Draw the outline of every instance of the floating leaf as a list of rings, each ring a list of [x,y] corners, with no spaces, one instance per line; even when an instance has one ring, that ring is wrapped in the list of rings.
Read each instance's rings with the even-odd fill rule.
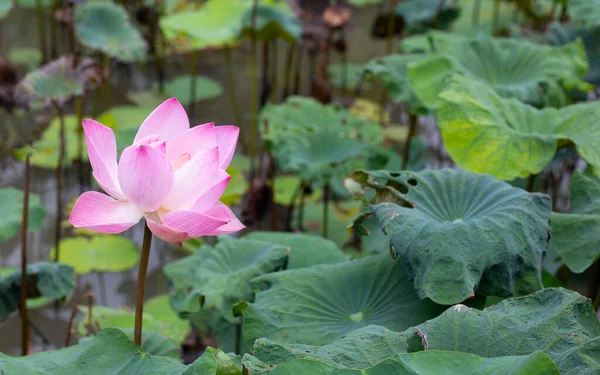
[[[143,60],[146,56],[147,45],[139,31],[131,24],[125,8],[121,5],[108,1],[99,1],[95,2],[87,2],[77,5],[75,9],[74,20],[75,35],[83,45],[94,50],[98,50],[109,56],[125,62],[129,62]]]
[[[35,70],[39,65],[41,61],[42,57],[39,48],[23,47],[24,48],[13,49],[9,54],[9,61],[13,64],[18,65],[22,65],[27,66],[29,71]]]
[[[416,33],[423,32],[430,28],[444,29],[451,25],[460,15],[461,9],[456,5],[445,2],[443,8],[439,9],[440,0],[405,0],[396,6],[396,14],[402,16],[410,32]]]
[[[205,245],[192,255],[169,264],[164,268],[164,272],[169,280],[170,289],[169,296],[173,309],[182,316],[199,311],[201,307],[208,309],[216,309],[226,318],[232,321],[231,306],[240,301],[250,297],[251,291],[248,281],[257,276],[276,270],[284,265],[290,250],[286,247],[269,243],[243,239],[221,238],[219,242],[214,248]]]
[[[399,331],[438,315],[441,307],[426,299],[421,300],[411,287],[403,262],[394,260],[387,256],[370,256],[364,259],[267,274],[252,280],[257,290],[254,304],[242,303],[237,307],[244,315],[243,334],[249,345],[259,338],[265,338],[276,342],[318,345],[325,345],[343,337],[356,329],[373,324],[380,325],[392,330]]]
[[[21,229],[23,209],[23,192],[17,189],[9,187],[0,188],[0,216],[2,219],[0,222],[0,243],[1,243],[15,236]],[[30,192],[29,200],[28,230],[35,232],[40,228],[47,212],[41,202],[39,195]]]
[[[484,172],[504,180],[510,180],[539,173],[548,165],[555,155],[558,146],[570,141],[574,143],[580,156],[592,165],[600,166],[600,125],[597,120],[600,115],[600,103],[595,102],[573,105],[560,109],[548,108],[539,110],[515,99],[504,99],[483,83],[455,76],[450,81],[440,99],[445,105],[436,113],[445,146],[453,161],[461,167],[473,172]]]
[[[571,209],[569,214],[559,213],[553,213],[551,218],[553,232],[551,245],[558,253],[567,266],[574,272],[580,273],[586,270],[590,265],[594,263],[600,253],[600,181],[597,177],[587,176],[580,172],[572,174],[570,190],[570,202]]]
[[[409,84],[407,73],[409,64],[423,60],[425,56],[414,54],[393,54],[373,59],[364,66],[364,70],[369,77],[373,77],[379,80],[384,86],[392,101],[400,103],[409,103],[412,112],[424,111],[423,105],[417,97]]]
[[[73,69],[73,58],[70,56],[65,56],[50,62],[39,69],[29,73],[22,80],[17,87],[17,96],[22,96],[27,97],[30,101],[40,99],[55,101],[63,103],[72,97],[82,95],[85,89],[94,86],[97,75],[97,68],[91,59],[87,58],[79,59],[76,67]]]
[[[369,203],[383,230],[391,235],[391,247],[407,264],[410,277],[420,298],[427,297],[440,304],[455,304],[475,295],[510,296],[530,293],[542,288],[541,275],[542,257],[549,241],[550,198],[543,194],[532,194],[486,175],[478,175],[463,171],[445,169],[417,172],[357,171],[346,179],[346,187],[356,197]]]
[[[370,146],[381,142],[382,134],[378,124],[352,115],[345,109],[331,105],[325,106],[312,99],[299,97],[289,97],[284,104],[266,106],[262,111],[260,120],[263,139],[272,148],[280,167],[284,170],[297,172],[304,181],[323,183],[332,178],[335,174],[348,168],[348,162],[367,156],[370,152]]]
[[[443,105],[438,96],[446,86],[447,77],[456,74],[480,81],[490,86],[502,97],[513,98],[539,106],[549,103],[566,104],[564,89],[576,89],[586,91],[592,87],[583,80],[588,68],[584,45],[579,41],[558,47],[540,45],[523,40],[500,38],[480,37],[475,39],[457,40],[438,54],[432,54],[428,58],[410,65],[408,71],[408,79],[417,96],[428,108],[437,109]]]
[[[49,299],[61,299],[70,296],[75,284],[75,274],[72,267],[57,263],[40,262],[27,265],[27,299],[43,297]],[[20,297],[21,273],[20,268],[7,275],[0,278],[0,321],[4,320],[12,312],[18,309]]]
[[[242,24],[241,20],[244,13],[252,4],[242,0],[207,0],[199,10],[171,14],[160,19],[160,26],[168,40],[174,40],[186,39],[188,49],[200,49],[210,47],[219,47],[228,46],[237,43]]]
[[[600,39],[600,25],[590,29],[582,28],[578,28],[572,25],[565,25],[555,22],[550,25],[550,34],[548,38],[553,45],[564,45],[570,43],[578,38],[581,38],[586,52],[589,68],[584,78],[585,81],[595,85],[600,85],[600,44],[596,42]]]
[[[146,302],[143,317],[143,326],[145,332],[154,332],[165,338],[169,339],[181,344],[185,341],[191,330],[188,322],[166,314],[162,308],[156,304],[163,304],[163,300],[151,300]],[[126,309],[113,308],[102,306],[93,306],[93,312],[91,326],[96,327],[102,330],[108,328],[117,328],[127,333],[134,328],[134,312]],[[80,312],[85,313],[85,318],[78,323],[77,330],[78,335],[82,337],[87,336],[94,332],[88,332],[89,323],[87,312],[88,306],[79,306]],[[147,306],[151,311],[146,311]]]
[[[186,75],[179,76],[170,81],[165,84],[165,91],[168,97],[177,97],[182,105],[189,105],[192,101],[191,95],[192,76]],[[216,81],[207,77],[199,76],[195,76],[196,84],[196,91],[195,102],[217,98],[222,95],[223,90],[219,83]]]
[[[55,169],[58,164],[58,155],[60,144],[60,119],[56,118],[51,121],[49,126],[44,132],[39,140],[35,141],[32,146],[33,152],[31,155],[31,165],[42,168]],[[78,159],[79,155],[78,144],[79,133],[82,129],[81,125],[77,123],[77,116],[73,115],[67,115],[64,117],[65,125],[65,151],[64,166],[67,167],[71,165],[74,160]],[[19,160],[24,160],[27,152],[30,148],[16,149],[12,154]],[[87,160],[87,150],[84,142],[82,153],[85,162]]]
[[[418,333],[427,343],[427,350],[434,351],[446,350],[470,353],[489,358],[497,357],[526,355],[542,350],[554,361],[562,374],[593,374],[600,371],[600,360],[598,356],[600,324],[589,300],[575,292],[559,288],[548,288],[526,297],[507,299],[482,311],[459,305],[450,308],[441,315],[419,326],[411,328],[402,333],[408,338]],[[593,349],[588,353],[584,352]]]
[[[322,237],[298,233],[269,232],[265,231],[256,231],[248,234],[244,238],[249,239],[277,244],[278,245],[289,247],[291,251],[288,257],[287,269],[295,269],[309,267],[314,265],[338,263],[347,261],[347,258],[335,243]]]
[[[206,352],[191,365],[183,365],[178,359],[162,356],[156,356],[146,353],[140,352],[140,347],[133,343],[122,331],[115,329],[106,329],[93,338],[78,345],[55,351],[43,352],[21,357],[11,357],[0,353],[0,367],[6,375],[15,374],[24,375],[55,374],[71,375],[82,374],[97,374],[110,375],[133,374],[172,375],[190,375],[194,374],[211,375],[241,375],[241,370],[237,368],[233,360],[221,351],[211,348],[207,348]]]
[[[580,24],[586,27],[591,27],[600,26],[600,0],[569,0],[568,5],[568,12],[570,20],[576,24]]]
[[[139,256],[137,247],[132,241],[125,237],[117,235],[96,235],[90,238],[86,237],[72,237],[61,240],[60,245],[59,262],[72,266],[77,274],[87,274],[93,272],[117,272],[129,270],[137,264]],[[55,254],[55,249],[52,249],[51,256],[54,260]]]
[[[284,6],[285,2],[275,2],[274,5],[258,4],[255,11],[253,7],[247,9],[242,17],[242,26],[241,35],[249,39],[254,28],[257,40],[274,40],[280,38],[290,43],[295,43],[300,39],[303,29],[301,21],[293,14],[289,8]],[[255,26],[253,29],[252,19],[254,11],[256,12]]]
[[[246,354],[243,359],[243,364],[251,374],[264,375],[286,375],[305,374],[326,375],[330,374],[345,375],[385,375],[389,374],[402,375],[421,374],[425,375],[452,374],[503,375],[508,373],[513,374],[544,375],[559,375],[559,371],[547,355],[542,352],[536,352],[527,356],[516,356],[493,358],[486,358],[466,353],[454,352],[430,351],[432,352],[402,353],[383,360],[378,363],[369,365],[365,363],[348,367],[331,361],[314,358],[309,354],[305,358],[293,359],[276,365],[265,363],[250,355]],[[346,352],[341,355],[346,356]]]

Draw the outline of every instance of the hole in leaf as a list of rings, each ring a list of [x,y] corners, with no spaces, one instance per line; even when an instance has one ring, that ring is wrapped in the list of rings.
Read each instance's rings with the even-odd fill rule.
[[[412,178],[407,181],[410,185],[415,186],[417,186],[417,180],[413,178]]]
[[[408,187],[405,185],[396,181],[390,180],[389,180],[386,185],[393,188],[399,192],[403,194],[409,193],[408,192]]]
[[[407,352],[410,353],[418,352],[423,351],[425,350],[422,338],[420,337],[416,334],[415,334],[407,340],[408,347],[407,348]]]

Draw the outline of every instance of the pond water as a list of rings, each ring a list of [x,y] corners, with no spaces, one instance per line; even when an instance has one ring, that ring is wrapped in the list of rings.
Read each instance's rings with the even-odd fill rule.
[[[34,137],[33,131],[37,126],[34,115],[26,113],[8,115],[5,111],[0,110],[0,136],[4,144],[0,152],[0,187],[11,186],[22,189],[24,165],[11,159],[8,141],[27,142]],[[95,303],[112,307],[134,306],[137,268],[121,273],[94,273],[78,277],[75,297],[89,290],[94,291]],[[218,124],[234,124],[234,118],[228,95],[224,53],[220,51],[201,51],[199,57],[199,74],[217,80],[225,90],[220,98],[198,102],[191,123],[198,124],[213,121]],[[32,172],[31,191],[40,195],[48,214],[41,229],[29,235],[28,256],[30,262],[48,260],[54,241],[54,219],[56,215],[56,191],[54,171],[34,168]],[[347,37],[349,62],[363,63],[371,58],[385,53],[385,41],[372,39],[370,35],[371,23],[379,11],[377,5],[356,10]],[[34,345],[33,351],[53,349],[63,346],[67,322],[73,302],[71,301],[57,311],[52,306],[30,312],[30,320],[34,327],[33,341]],[[8,18],[0,21],[0,54],[8,55],[14,48],[29,47],[36,48],[38,33],[32,22],[36,17],[34,11],[23,9],[14,9]],[[125,93],[151,88],[155,81],[155,69],[151,66],[133,65],[127,68],[114,63],[110,66],[112,71],[110,101],[114,104],[126,103]],[[152,246],[146,292],[146,299],[167,292],[166,279],[161,270],[163,265],[185,254],[171,245],[155,240]],[[239,107],[245,113],[243,127],[247,122],[247,111],[249,104],[250,79],[249,48],[247,44],[233,50]],[[15,314],[0,325],[0,352],[17,354],[20,348],[19,317]],[[0,245],[0,267],[20,265],[20,243],[16,237]],[[189,56],[171,56],[166,67],[167,80],[189,72]],[[80,192],[75,168],[65,171],[65,188],[63,199],[65,204]],[[143,228],[141,223],[124,233],[140,246]],[[279,67],[284,65],[286,50],[283,42],[279,42]],[[308,69],[304,69],[302,83],[302,94],[308,94]],[[86,104],[86,116],[90,114],[92,107],[89,99]],[[340,63],[339,57],[334,55],[331,63]],[[46,112],[47,117],[51,118],[55,114]],[[73,113],[72,106],[66,113]],[[26,72],[21,69],[20,76]]]

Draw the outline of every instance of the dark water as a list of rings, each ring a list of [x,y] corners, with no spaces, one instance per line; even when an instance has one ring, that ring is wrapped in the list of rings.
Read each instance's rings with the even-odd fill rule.
[[[77,277],[75,297],[88,290],[94,291],[96,303],[112,307],[134,306],[137,268],[121,273],[94,273]],[[227,79],[225,67],[225,55],[220,51],[200,51],[199,74],[218,80],[225,91],[221,97],[197,103],[192,122],[198,124],[213,121],[218,124],[234,124],[234,119],[227,90]],[[29,235],[28,257],[31,262],[47,260],[54,242],[54,223],[57,197],[53,170],[32,169],[31,191],[40,195],[47,210],[47,216],[41,229]],[[349,62],[362,63],[385,52],[385,41],[374,40],[370,36],[371,23],[378,11],[378,7],[368,7],[355,11],[351,28],[347,34]],[[10,16],[0,21],[0,52],[6,57],[12,49],[24,47],[36,48],[38,34],[35,22],[35,13],[29,10],[13,9]],[[33,334],[34,351],[62,347],[72,300],[56,314],[52,307],[30,312],[30,320],[40,334]],[[112,63],[111,100],[114,105],[126,103],[124,93],[151,88],[155,80],[155,69],[151,66],[134,65],[126,69]],[[145,298],[149,298],[167,292],[166,280],[161,271],[162,266],[184,254],[174,246],[155,240],[152,247]],[[32,139],[35,127],[34,115],[25,113],[9,115],[0,108],[0,136],[5,150],[9,140],[26,142]],[[243,45],[233,52],[233,57],[239,106],[244,113],[243,126],[247,125],[248,117],[250,83],[249,46]],[[17,354],[20,348],[19,317],[15,315],[0,325],[0,352]],[[4,152],[0,157],[0,187],[11,186],[22,188],[24,167]],[[16,237],[0,245],[0,266],[18,266],[20,261],[20,244]],[[171,56],[167,65],[167,80],[189,72],[189,56]],[[66,179],[63,197],[65,204],[79,193],[75,169],[65,171]],[[140,246],[143,228],[141,223],[124,234]],[[286,49],[283,42],[279,42],[279,67],[284,67]],[[306,68],[302,81],[302,94],[308,94],[308,71]],[[334,55],[331,62],[335,64],[341,61]],[[87,102],[86,115],[91,112],[91,105]],[[42,336],[49,341],[43,344]],[[49,116],[54,116],[52,112],[45,112]],[[304,55],[305,67],[308,57]]]

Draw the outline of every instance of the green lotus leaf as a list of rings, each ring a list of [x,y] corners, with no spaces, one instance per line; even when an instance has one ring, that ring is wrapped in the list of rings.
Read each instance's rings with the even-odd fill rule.
[[[557,252],[566,265],[574,272],[581,273],[597,260],[600,250],[600,180],[596,177],[585,175],[579,171],[572,175],[570,189],[570,214],[553,212],[552,217],[552,240],[551,245]]]
[[[354,91],[362,78],[363,72],[363,64],[347,63],[345,64],[332,64],[328,65],[327,69],[331,85],[336,88]],[[370,88],[370,82],[362,82],[362,88],[366,89]]]
[[[297,42],[300,38],[303,30],[303,26],[301,22],[291,11],[288,7],[284,7],[285,2],[280,2],[278,6],[273,6],[259,3],[256,9],[256,26],[252,28],[252,18],[254,10],[252,7],[247,9],[242,17],[242,25],[241,36],[249,39],[254,28],[257,40],[275,40],[280,38],[292,44]]]
[[[39,48],[24,47],[11,50],[8,56],[11,63],[17,65],[23,65],[27,67],[29,71],[35,70],[40,64],[42,56]]]
[[[483,82],[490,86],[501,96],[521,100],[537,106],[541,106],[548,103],[564,105],[567,101],[564,89],[575,89],[587,91],[592,87],[582,80],[588,70],[588,65],[583,42],[578,41],[559,47],[540,45],[523,40],[499,38],[481,37],[462,41],[457,40],[450,46],[443,47],[444,51],[430,55],[427,59],[411,64],[408,70],[408,80],[417,97],[430,109],[438,109],[443,105],[438,96],[446,86],[446,78],[455,74]]]
[[[40,297],[36,298],[27,298],[27,310],[33,310],[42,308],[52,303],[52,300],[44,297]],[[8,276],[12,274],[16,271],[20,273],[19,268],[17,267],[11,266],[9,267],[0,268],[0,279]]]
[[[21,357],[11,357],[0,353],[0,367],[6,375],[14,374],[25,375],[48,375],[55,374],[68,375],[91,374],[115,375],[128,374],[177,375],[241,375],[241,371],[232,359],[222,352],[212,348],[207,348],[206,352],[192,364],[184,365],[177,359],[164,356],[156,356],[140,351],[140,347],[133,343],[123,331],[109,328],[101,332],[92,339],[77,345],[55,351],[43,352]]]
[[[452,26],[452,31],[463,35],[474,36],[483,34],[488,35],[493,34],[494,16],[494,8],[496,5],[496,0],[458,0],[454,2],[460,7],[461,11],[459,16]],[[499,5],[498,20],[497,26],[500,31],[505,30],[515,23],[515,13],[519,11],[513,2],[501,1]],[[474,2],[479,1],[479,11],[477,16],[478,22],[474,23],[473,21],[476,9]],[[524,1],[520,1],[522,4]]]
[[[15,0],[16,4],[22,7],[31,8],[35,8],[37,5],[37,0]],[[53,1],[54,0],[40,0],[40,4],[44,7],[48,7],[52,5]]]
[[[186,39],[190,49],[200,49],[210,47],[217,47],[228,46],[237,43],[242,25],[242,16],[251,5],[251,3],[241,0],[207,0],[199,10],[171,14],[160,18],[160,26],[167,39],[171,40]]]
[[[348,0],[348,4],[349,3],[353,6],[358,7],[362,7],[370,5],[382,3],[385,0]]]
[[[568,12],[570,20],[575,23],[587,27],[591,27],[600,26],[600,0],[569,0],[568,5]]]
[[[109,1],[97,1],[95,2],[87,2],[77,5],[75,9],[74,20],[75,35],[84,46],[94,50],[98,50],[107,55],[120,61],[126,62],[139,61],[145,59],[147,46],[145,41],[140,33],[131,23],[125,8],[122,6]]]
[[[243,238],[248,239],[272,243],[283,246],[289,247],[291,251],[288,258],[287,269],[295,269],[309,267],[314,265],[338,263],[347,261],[347,258],[335,243],[322,237],[305,234],[297,233],[269,232],[265,231],[256,231],[248,234]]]
[[[298,176],[290,175],[283,175],[275,177],[274,190],[275,202],[286,206],[290,205],[291,201],[295,196],[299,187],[301,180]],[[305,202],[315,202],[322,198],[322,189],[317,188],[313,188],[311,194],[305,194],[304,198]]]
[[[170,338],[165,337],[158,333],[153,331],[148,331],[144,329],[142,333],[141,350],[148,354],[156,356],[162,356],[174,358],[179,360],[181,356],[181,345],[176,341]],[[119,329],[126,334],[129,339],[133,341],[134,333],[134,329]],[[89,336],[87,337],[83,337],[79,340],[79,344],[84,344],[94,339],[94,336]]]
[[[33,151],[30,161],[31,165],[42,168],[55,169],[58,164],[58,154],[60,146],[60,119],[56,118],[51,121],[49,126],[43,133],[40,139],[34,142],[32,146]],[[64,167],[70,166],[74,160],[78,159],[78,142],[79,133],[82,129],[81,125],[77,123],[77,117],[74,115],[66,115],[64,119],[65,123],[65,150]],[[24,160],[26,155],[27,148],[14,150],[13,155],[19,160]],[[82,154],[84,161],[87,161],[87,151],[84,141],[83,146]]]
[[[68,56],[59,58],[26,75],[18,85],[16,95],[26,97],[31,101],[41,99],[55,101],[62,103],[75,96],[79,96],[83,94],[85,89],[91,85],[96,69],[92,60],[88,58],[80,59],[74,69],[72,63],[72,57]]]
[[[191,92],[192,76],[184,75],[175,78],[165,84],[165,92],[168,97],[177,97],[182,105],[186,106],[192,103]],[[195,76],[196,84],[195,102],[217,98],[222,95],[223,90],[220,84],[216,81],[207,77],[199,76]]]
[[[405,0],[397,5],[395,12],[403,18],[408,28],[409,32],[417,33],[422,32],[435,26],[437,14],[439,10],[439,0]],[[445,29],[453,23],[459,16],[461,12],[461,8],[457,5],[446,2],[440,12],[438,24],[436,28]]]
[[[205,245],[192,255],[169,264],[164,267],[164,272],[169,280],[169,296],[172,306],[177,313],[184,316],[197,312],[202,308],[218,310],[226,319],[233,320],[231,309],[233,304],[251,297],[251,290],[249,280],[262,274],[275,271],[284,265],[290,251],[288,247],[269,243],[244,239],[234,239],[223,237],[214,248]]]
[[[191,330],[189,323],[177,317],[174,312],[168,314],[161,305],[167,303],[168,308],[168,300],[162,296],[158,299],[153,299],[146,302],[143,317],[143,327],[145,332],[154,332],[165,338],[180,344],[184,343]],[[127,333],[134,328],[134,312],[126,309],[105,307],[106,306],[94,306],[93,310],[91,326],[95,329],[117,328]],[[88,336],[94,333],[87,330],[90,325],[87,313],[88,307],[81,304],[78,308],[84,318],[79,321],[76,330],[77,334],[82,337]]]
[[[600,114],[600,104],[595,102],[573,105],[560,109],[548,108],[539,110],[515,99],[503,99],[484,83],[455,76],[448,83],[447,88],[439,97],[444,106],[436,113],[444,144],[453,161],[461,167],[473,172],[484,172],[504,180],[511,180],[541,172],[552,160],[559,146],[570,141],[575,145],[580,156],[593,166],[600,166],[600,125],[596,120]]]
[[[530,293],[542,288],[541,273],[542,257],[549,241],[550,196],[538,193],[532,194],[486,175],[478,175],[463,171],[444,169],[418,172],[404,171],[356,171],[346,179],[346,187],[357,198],[369,203],[383,230],[390,235],[391,249],[407,263],[410,277],[420,298],[429,298],[440,304],[455,304],[475,295],[505,297]]]
[[[75,273],[72,267],[59,263],[39,262],[27,265],[27,299],[34,298],[44,297],[48,299],[61,299],[70,296],[75,284]],[[20,268],[7,275],[0,278],[0,321],[4,320],[12,312],[18,309],[20,296],[21,274]]]
[[[13,4],[12,0],[0,0],[0,19],[4,18],[10,11],[12,9],[13,5]]]
[[[298,172],[301,178],[307,181],[321,183],[327,182],[336,174],[349,168],[349,161],[363,158],[372,152],[371,146],[380,143],[383,137],[378,124],[353,115],[346,110],[337,106],[323,105],[313,99],[298,97],[290,97],[284,103],[277,105],[267,105],[261,113],[260,119],[262,138],[272,150],[282,170]]]
[[[421,54],[392,54],[373,59],[364,66],[364,70],[368,77],[372,77],[380,81],[385,88],[392,101],[400,103],[409,103],[412,112],[418,112],[424,109],[422,104],[417,97],[409,84],[407,73],[409,64],[424,60],[425,56]]]
[[[145,90],[139,91],[129,94],[129,98],[137,105],[141,107],[154,108],[161,104],[163,102],[169,98],[166,95],[162,94],[156,89],[149,89]],[[116,107],[112,107],[112,109]]]
[[[258,277],[252,281],[256,291],[255,303],[240,303],[235,309],[244,316],[243,334],[250,346],[257,338],[265,338],[276,342],[318,345],[326,345],[345,336],[354,330],[373,324],[383,326],[391,330],[400,331],[438,315],[442,307],[426,299],[420,299],[411,287],[403,262],[390,259],[389,255],[373,256],[362,259],[334,264],[329,264],[268,274]]]
[[[414,54],[439,53],[451,53],[455,44],[465,44],[472,40],[472,38],[462,34],[450,32],[445,32],[432,30],[426,33],[407,37],[408,38],[402,40],[399,46],[400,51],[404,53]]]
[[[419,326],[411,328],[402,333],[408,338],[417,334],[421,337],[426,337],[427,351],[454,351],[468,353],[490,358],[498,357],[526,355],[542,350],[554,361],[562,374],[593,374],[600,371],[600,358],[598,354],[600,331],[600,323],[589,300],[575,292],[560,288],[548,288],[525,297],[508,299],[482,311],[461,305],[453,306],[441,315]],[[586,354],[592,348],[596,350]]]
[[[241,170],[230,166],[227,171],[231,177],[231,179],[225,191],[221,197],[220,201],[228,206],[240,203],[244,194],[245,194],[248,188],[248,183],[246,179]]]
[[[90,238],[86,237],[72,237],[61,240],[60,245],[59,262],[72,266],[77,274],[87,274],[93,272],[117,272],[129,270],[137,264],[139,258],[138,249],[135,243],[126,237],[115,235],[96,235]],[[52,249],[51,256],[54,260],[55,249]]]
[[[21,229],[23,209],[23,192],[17,189],[9,187],[0,188],[0,215],[2,219],[0,222],[0,243],[1,243],[15,236]],[[34,232],[40,228],[47,212],[41,202],[40,196],[30,192],[29,197],[28,230]]]
[[[403,375],[424,374],[422,375],[455,374],[501,375],[509,374],[546,375],[560,375],[559,371],[547,355],[542,352],[537,352],[527,356],[504,357],[494,358],[485,358],[466,353],[433,351],[401,354],[394,358],[388,359],[366,369],[357,369],[337,368],[331,365],[310,359],[298,359],[286,362],[272,369],[265,365],[256,362],[258,371],[251,373],[259,375],[267,374],[274,375],[293,375],[298,374],[329,375],[386,375],[390,374]]]
[[[600,25],[590,29],[584,28],[578,28],[569,24],[565,25],[554,21],[550,26],[548,38],[553,45],[564,45],[572,42],[580,38],[583,43],[589,64],[589,68],[584,78],[585,81],[595,85],[600,85],[600,46],[597,42],[600,38]]]

